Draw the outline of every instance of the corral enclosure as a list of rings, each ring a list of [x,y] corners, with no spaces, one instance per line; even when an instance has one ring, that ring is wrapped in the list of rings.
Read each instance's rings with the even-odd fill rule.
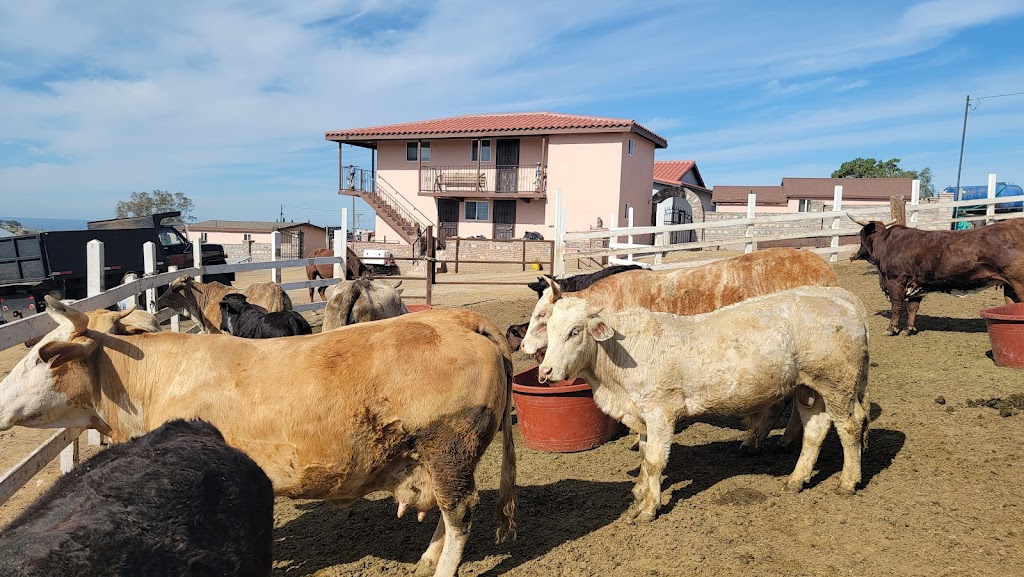
[[[1004,418],[996,408],[967,406],[967,401],[1024,394],[1024,371],[996,367],[986,355],[990,348],[979,310],[1002,303],[1001,291],[989,289],[960,298],[938,293],[923,301],[916,336],[884,337],[889,307],[871,264],[840,262],[834,265],[842,286],[862,297],[870,315],[872,429],[864,456],[864,484],[853,498],[833,495],[842,455],[836,434],[828,435],[811,485],[797,496],[781,490],[797,455],[766,453],[748,459],[736,455],[742,424],[731,418],[699,419],[676,433],[668,467],[661,516],[650,524],[635,526],[623,521],[640,458],[624,436],[591,451],[569,454],[539,453],[526,448],[518,435],[519,539],[498,546],[493,543],[499,460],[498,444],[491,447],[478,473],[482,499],[460,573],[464,575],[805,575],[866,574],[891,575],[1011,575],[1024,573],[1024,518],[1019,490],[1024,482],[1024,415],[1019,407]],[[276,500],[275,575],[401,575],[409,572],[428,542],[437,520],[436,509],[419,525],[411,515],[397,520],[394,500],[378,493],[346,510],[321,501]],[[451,287],[435,288],[435,306],[465,306],[485,314],[502,327],[527,320],[536,298],[527,287]],[[7,469],[51,432],[17,428],[0,434],[0,466]],[[0,523],[10,520],[56,475],[54,463],[0,509]],[[0,374],[5,374],[26,351],[17,347],[0,353]],[[239,274],[239,285],[265,280],[266,270]],[[514,357],[517,372],[533,362],[519,352]],[[302,278],[301,269],[287,269],[284,282]],[[297,305],[308,299],[302,289],[290,291]],[[419,283],[406,283],[410,297],[423,290]],[[525,281],[531,274],[513,273]]]

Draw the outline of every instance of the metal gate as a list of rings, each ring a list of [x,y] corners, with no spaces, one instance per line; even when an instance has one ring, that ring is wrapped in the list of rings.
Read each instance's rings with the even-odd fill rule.
[[[438,199],[438,240],[442,240],[449,237],[454,237],[458,235],[457,229],[458,225],[459,209],[459,202],[454,199]]]
[[[692,217],[690,213],[684,210],[678,209],[670,209],[664,213],[663,225],[680,224],[687,224],[692,223]],[[677,231],[669,233],[669,243],[674,244],[690,242],[694,242],[696,239],[694,230],[686,230],[684,231]]]
[[[281,260],[295,259],[304,257],[304,235],[302,230],[295,231],[281,231],[281,246],[279,247],[277,257]]]
[[[501,139],[497,140],[496,161],[497,176],[496,189],[497,192],[510,192],[515,193],[518,189],[517,175],[520,153],[520,144],[519,140],[507,140]]]
[[[512,200],[494,200],[494,217],[493,238],[496,240],[512,240],[514,237],[514,226],[516,218],[516,201]]]

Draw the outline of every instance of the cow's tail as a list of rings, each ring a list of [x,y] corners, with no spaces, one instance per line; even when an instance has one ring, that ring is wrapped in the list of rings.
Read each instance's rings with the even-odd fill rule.
[[[286,292],[282,290],[281,293],[281,301],[282,311],[293,310],[293,305],[292,301],[290,297]]]
[[[476,332],[486,337],[494,343],[502,354],[502,361],[505,378],[505,398],[501,425],[502,433],[502,462],[496,514],[498,525],[496,532],[496,541],[500,543],[511,537],[516,538],[515,512],[516,508],[516,460],[511,412],[512,406],[512,383],[513,369],[508,342],[493,324],[487,323],[479,326]]]
[[[515,511],[516,507],[516,459],[512,427],[511,409],[512,401],[511,393],[512,371],[512,364],[510,358],[504,357],[503,362],[506,375],[506,397],[502,420],[503,446],[503,453],[497,509],[498,527],[496,531],[496,541],[500,543],[507,539],[516,537]]]

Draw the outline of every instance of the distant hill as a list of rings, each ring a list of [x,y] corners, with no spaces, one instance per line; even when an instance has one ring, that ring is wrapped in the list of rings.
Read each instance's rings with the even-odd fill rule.
[[[24,217],[14,216],[0,216],[0,220],[13,220],[17,221],[27,228],[30,229],[46,231],[67,230],[87,230],[87,220],[73,219],[43,218]]]

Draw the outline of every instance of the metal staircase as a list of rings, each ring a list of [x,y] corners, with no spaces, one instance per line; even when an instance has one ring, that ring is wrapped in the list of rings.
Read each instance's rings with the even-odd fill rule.
[[[408,243],[415,244],[431,221],[424,215],[417,217],[414,211],[419,212],[407,201],[397,192],[379,175],[374,179],[372,173],[363,169],[354,169],[350,174],[348,184],[350,193],[354,193],[367,202],[380,218],[393,229]]]

